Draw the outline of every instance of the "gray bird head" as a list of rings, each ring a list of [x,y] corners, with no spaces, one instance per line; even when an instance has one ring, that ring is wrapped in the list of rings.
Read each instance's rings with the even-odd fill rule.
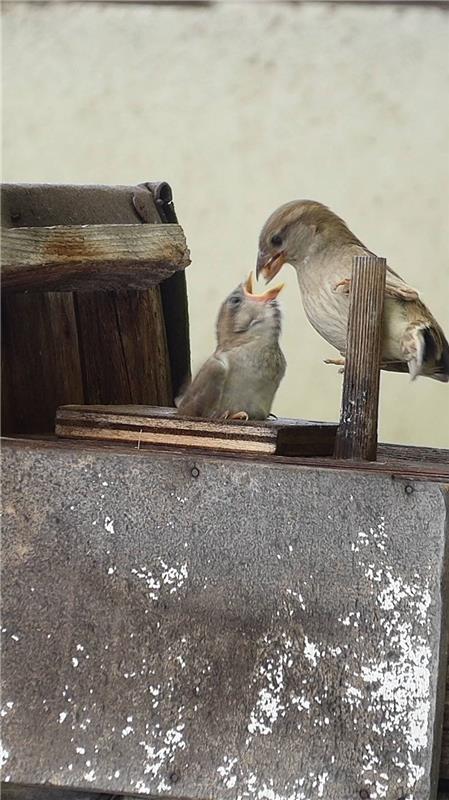
[[[239,285],[226,299],[222,305],[217,320],[217,337],[219,345],[237,345],[255,337],[273,335],[277,338],[280,332],[281,316],[280,309],[277,297],[284,284],[277,285],[261,295],[254,294],[253,287],[252,272],[246,282]]]

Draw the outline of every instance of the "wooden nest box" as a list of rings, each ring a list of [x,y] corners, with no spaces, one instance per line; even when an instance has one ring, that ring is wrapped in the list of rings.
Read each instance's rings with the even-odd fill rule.
[[[190,372],[189,338],[186,287],[184,269],[190,262],[183,231],[177,223],[170,187],[165,183],[149,183],[134,187],[5,185],[2,192],[2,380],[3,388],[2,421],[4,435],[53,433],[56,409],[65,404],[138,404],[170,407],[177,391]]]
[[[190,371],[188,322],[184,269],[190,261],[167,183],[130,187],[5,186],[3,193],[2,352],[3,404],[3,547],[2,682],[3,796],[8,800],[64,800],[122,796],[187,800],[252,800],[433,800],[449,778],[449,717],[443,721],[447,652],[449,462],[447,451],[377,444],[380,338],[385,265],[382,259],[355,263],[340,425],[284,420],[254,424],[175,419],[172,400]]]

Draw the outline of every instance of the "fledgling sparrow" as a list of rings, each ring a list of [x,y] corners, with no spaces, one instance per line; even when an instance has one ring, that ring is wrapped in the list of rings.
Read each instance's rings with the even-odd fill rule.
[[[240,285],[229,295],[220,308],[217,321],[217,346],[214,353],[203,365],[194,379],[178,402],[178,415],[222,419],[264,419],[269,415],[274,397],[286,369],[286,362],[279,345],[281,326],[281,311],[276,299],[283,285],[274,287],[261,295],[253,294],[252,273],[248,280]]]
[[[284,263],[289,262],[296,271],[305,312],[313,327],[344,357],[345,353],[353,255],[373,255],[349,229],[344,221],[321,203],[308,200],[300,200],[283,204],[269,217],[260,234],[256,276],[262,274],[268,282],[278,273]],[[387,266],[383,323],[381,368],[405,373],[408,369],[412,380],[421,374],[446,383],[449,379],[449,345],[440,326],[420,299],[418,291],[410,286],[391,268]],[[327,359],[325,363],[344,364],[344,359]]]

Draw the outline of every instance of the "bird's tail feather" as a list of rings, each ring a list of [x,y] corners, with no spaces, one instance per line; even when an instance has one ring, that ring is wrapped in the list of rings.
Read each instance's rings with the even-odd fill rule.
[[[421,374],[442,382],[449,382],[449,345],[442,331],[422,322],[409,325],[405,333],[402,344],[409,371],[412,381]]]

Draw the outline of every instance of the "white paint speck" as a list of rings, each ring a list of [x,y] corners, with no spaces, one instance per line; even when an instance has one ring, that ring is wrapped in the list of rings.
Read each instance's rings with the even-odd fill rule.
[[[260,673],[266,683],[259,691],[256,703],[250,714],[250,720],[247,726],[248,732],[253,735],[258,734],[267,735],[272,733],[274,724],[280,716],[285,716],[286,707],[283,700],[284,684],[284,675],[286,667],[292,664],[291,658],[292,640],[284,634],[281,639],[274,643],[272,655],[267,657],[264,664],[260,666]]]
[[[113,519],[108,516],[106,516],[104,520],[104,528],[108,533],[113,534],[115,533],[114,527],[114,523]]]
[[[6,763],[8,759],[10,754],[9,751],[4,748],[0,742],[0,766],[3,767]]]
[[[186,745],[184,737],[185,723],[180,723],[176,727],[168,729],[165,734],[160,730],[152,734],[157,737],[153,742],[141,741],[138,743],[145,750],[146,758],[145,756],[144,774],[150,774],[155,778],[158,774],[167,764],[172,762],[177,751],[185,749]],[[155,729],[160,728],[156,724]]]
[[[224,765],[217,768],[217,773],[221,776],[223,783],[226,788],[230,789],[234,787],[237,781],[237,774],[231,774],[235,765],[237,762],[237,758],[228,758],[226,755],[223,760],[224,760]]]
[[[304,640],[304,654],[307,659],[311,662],[313,666],[317,666],[317,660],[320,656],[320,651],[316,644],[308,639],[307,635],[305,635]]]

